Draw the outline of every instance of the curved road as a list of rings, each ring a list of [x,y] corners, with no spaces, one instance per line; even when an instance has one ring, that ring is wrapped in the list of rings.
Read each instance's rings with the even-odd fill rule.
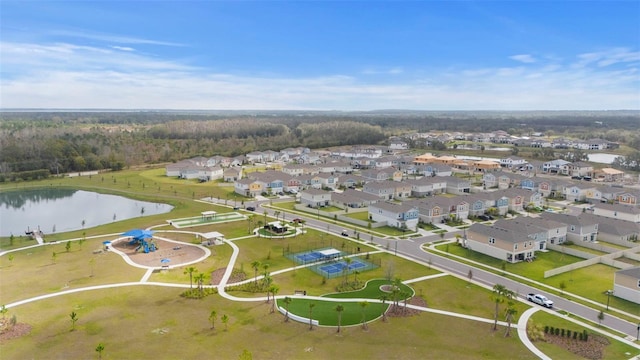
[[[430,264],[465,278],[471,268],[473,272],[473,279],[490,287],[496,284],[501,284],[514,291],[521,296],[528,293],[543,293],[554,302],[556,308],[564,310],[581,318],[597,323],[599,311],[589,307],[546,292],[543,286],[539,288],[532,287],[479,268],[473,267],[433,253],[427,252],[422,249],[422,245],[442,240],[439,235],[433,235],[401,240],[389,239],[361,233],[361,241],[372,242],[383,248],[389,247],[388,251],[425,264]],[[333,233],[339,236],[346,226],[339,224],[333,224],[317,218],[311,215],[285,212],[285,219],[301,218],[305,220],[305,227],[310,227],[320,231]],[[640,323],[632,323],[606,313],[602,325],[624,334],[635,340]],[[265,210],[272,216],[275,210],[261,206],[271,201],[256,201],[245,205],[256,207],[256,214],[263,214]],[[463,235],[462,230],[454,232],[448,232],[446,237],[453,238],[456,234]],[[280,201],[290,201],[290,199],[284,199]]]

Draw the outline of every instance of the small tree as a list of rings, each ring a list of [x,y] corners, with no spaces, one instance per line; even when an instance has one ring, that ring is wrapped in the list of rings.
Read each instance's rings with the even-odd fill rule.
[[[70,318],[72,323],[72,331],[76,330],[75,329],[75,324],[78,320],[77,314],[76,313],[72,311],[70,314]]]
[[[95,351],[98,352],[99,356],[99,359],[102,359],[102,354],[105,349],[104,345],[101,343],[99,343],[96,348]]]
[[[338,323],[337,332],[340,333],[341,329],[341,321],[342,313],[344,310],[344,306],[340,304],[338,304],[335,308],[335,309],[338,314]]]
[[[285,317],[284,322],[288,322],[289,320],[289,306],[292,301],[293,300],[289,297],[285,297],[283,300],[285,307],[286,312],[285,313]]]
[[[53,264],[56,264],[57,253],[54,251],[53,250],[52,256],[52,260]]]
[[[510,335],[511,324],[513,319],[514,315],[517,314],[517,310],[514,306],[514,302],[512,301],[508,301],[507,305],[506,314],[507,327],[505,335],[505,337],[509,337]]]
[[[564,291],[565,290],[567,286],[565,281],[563,280],[559,283],[559,287],[561,290],[561,295],[563,295]]]
[[[247,349],[244,349],[242,353],[239,356],[238,360],[251,360],[253,359],[252,355],[251,351],[250,353]]]
[[[9,254],[8,257],[8,259],[10,263],[11,264],[14,259],[14,255],[13,254]]]
[[[366,330],[367,328],[366,315],[366,311],[365,313],[366,308],[369,304],[368,301],[363,301],[358,303],[361,307],[362,313],[362,329]]]
[[[71,247],[71,242],[69,241],[67,241],[65,247],[66,252],[69,252]]]
[[[382,293],[379,297],[379,298],[382,302],[382,318],[383,322],[385,322],[387,321],[386,312],[386,301],[388,301],[390,299],[389,294],[385,293]]]
[[[279,286],[275,284],[272,284],[269,288],[270,291],[273,299],[271,309],[271,313],[275,313],[276,298],[275,298],[277,294],[279,291]]]
[[[189,267],[184,270],[184,274],[188,274],[190,279],[190,287],[192,290],[193,282],[193,274],[197,272],[197,269],[193,267]]]
[[[210,313],[209,318],[208,318],[211,324],[211,329],[214,329],[215,327],[215,322],[217,319],[217,314],[216,310],[212,310]]]
[[[226,314],[221,317],[222,324],[223,323],[225,326],[225,331],[228,331],[228,326],[229,318]]]
[[[313,308],[315,307],[315,303],[309,303],[309,326],[310,326],[309,330],[313,330],[313,321],[312,323],[313,317],[312,319]]]
[[[7,309],[6,305],[2,305],[0,308],[0,313],[2,316],[3,320],[5,319],[6,315],[7,311],[8,313],[8,307]]]

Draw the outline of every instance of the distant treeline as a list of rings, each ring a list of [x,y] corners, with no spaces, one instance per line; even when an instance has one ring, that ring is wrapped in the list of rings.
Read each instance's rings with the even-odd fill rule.
[[[436,130],[452,132],[490,132],[501,129],[511,133],[544,132],[583,138],[602,137],[640,149],[640,113],[631,111],[607,112],[428,112],[411,111],[341,112],[196,112],[57,112],[0,112],[0,181],[7,178],[41,178],[51,174],[109,168],[116,170],[131,166],[148,163],[171,162],[195,156],[210,156],[214,155],[235,156],[258,150],[278,150],[289,147],[325,148],[330,146],[383,143],[390,135]]]

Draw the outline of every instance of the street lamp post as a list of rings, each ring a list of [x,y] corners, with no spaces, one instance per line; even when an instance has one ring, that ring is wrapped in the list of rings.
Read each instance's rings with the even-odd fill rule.
[[[609,307],[610,297],[613,293],[613,290],[608,290],[606,291],[607,297],[607,304],[606,309],[609,310]]]
[[[637,336],[636,341],[640,341],[640,323],[638,323],[637,328]]]

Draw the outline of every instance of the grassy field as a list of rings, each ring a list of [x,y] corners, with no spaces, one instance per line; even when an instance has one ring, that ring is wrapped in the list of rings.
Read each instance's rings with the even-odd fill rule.
[[[530,263],[524,262],[513,264],[508,264],[489,256],[465,249],[454,244],[448,246],[449,253],[488,265],[500,271],[503,265],[505,271],[523,276],[559,289],[562,282],[566,286],[565,291],[606,304],[607,298],[605,291],[612,288],[614,275],[617,269],[603,264],[598,264],[571,271],[544,279],[544,271],[580,261],[580,258],[554,251],[536,254],[536,260]],[[637,304],[611,296],[610,301],[611,307],[617,308],[640,317],[640,308]],[[439,250],[446,251],[446,244],[436,246]],[[567,294],[563,294],[565,298],[570,298]]]
[[[177,289],[142,286],[88,292],[32,303],[10,311],[8,315],[16,314],[19,321],[30,323],[33,327],[30,335],[2,344],[2,359],[49,358],[54,354],[56,358],[97,358],[96,345],[104,343],[103,359],[184,359],[207,358],[236,359],[245,349],[252,353],[254,359],[317,359],[340,358],[364,359],[371,358],[450,358],[465,359],[472,358],[507,359],[518,353],[519,359],[536,359],[515,337],[503,338],[502,331],[491,332],[486,324],[426,313],[406,318],[392,318],[386,323],[374,321],[365,332],[358,326],[344,328],[342,334],[337,334],[334,327],[316,327],[310,332],[308,325],[292,321],[284,323],[282,314],[270,313],[270,305],[263,302],[249,303],[230,302],[218,296],[209,297],[204,300],[190,300],[179,297]],[[79,315],[75,331],[71,331],[71,323],[69,315],[73,310]],[[218,312],[214,330],[207,319],[212,310]],[[229,317],[226,327],[221,320],[223,314]],[[461,341],[460,334],[475,341]]]
[[[162,287],[146,284],[67,294],[10,308],[7,315],[32,326],[31,334],[1,343],[1,359],[50,358],[98,358],[94,348],[100,343],[105,344],[103,359],[210,358],[235,359],[246,349],[257,359],[402,358],[512,358],[535,359],[515,336],[505,338],[502,331],[492,332],[487,324],[428,313],[402,318],[390,318],[387,323],[375,319],[364,332],[359,326],[349,327],[337,335],[334,327],[320,326],[309,332],[308,325],[291,321],[284,324],[282,314],[270,314],[271,305],[264,302],[231,302],[216,294],[198,301],[179,297],[184,288]],[[168,214],[142,217],[73,232],[46,236],[49,241],[88,238],[81,243],[74,240],[68,253],[63,242],[22,250],[0,257],[0,303],[5,304],[41,295],[88,286],[140,281],[146,271],[127,265],[119,255],[110,252],[93,254],[105,240],[111,240],[118,235],[89,237],[101,234],[119,234],[128,229],[162,225],[155,230],[176,230],[165,223],[167,219],[193,216],[207,210],[223,212],[231,209],[194,201],[198,197],[211,196],[242,202],[245,198],[232,194],[233,187],[166,178],[162,168],[108,173],[91,177],[54,179],[38,182],[0,185],[0,191],[37,186],[61,186],[108,192],[139,199],[170,203],[176,208]],[[362,252],[373,250],[361,243],[308,229],[307,234],[293,238],[271,239],[253,237],[235,240],[241,251],[234,267],[253,278],[252,262],[269,263],[269,273],[295,265],[281,254],[285,246],[305,248],[321,245],[338,248],[360,246]],[[410,284],[417,295],[426,299],[428,307],[493,318],[493,308],[488,291],[451,276],[444,276]],[[326,279],[310,270],[299,267],[272,277],[281,295],[292,294],[297,290],[306,290],[309,295],[332,294],[344,278]],[[381,267],[357,275],[359,280],[400,278],[406,280],[440,273],[436,270],[384,253],[370,253],[370,259]],[[225,267],[233,253],[230,245],[211,246],[212,256],[192,266],[208,278],[211,272]],[[183,229],[200,232],[219,231],[228,239],[249,236],[251,229],[247,220]],[[152,274],[148,281],[187,285],[190,279],[181,267]],[[199,242],[192,233],[159,233],[163,237],[188,242]],[[7,237],[0,241],[1,249],[22,247],[36,242],[18,237],[11,247]],[[351,315],[353,323],[359,323],[363,310],[357,305],[344,314],[343,323]],[[366,309],[371,319],[378,317],[383,309],[372,303]],[[214,330],[207,319],[213,309],[218,314]],[[265,296],[235,290],[231,294],[244,297]],[[329,307],[326,316],[328,323],[337,318],[336,312]],[[576,286],[586,286],[588,279],[579,279],[573,271]],[[72,332],[71,312],[77,313],[79,319]],[[303,314],[308,312],[308,304],[301,304]],[[222,315],[228,316],[228,325],[221,322]],[[609,358],[614,359],[619,353],[613,350]],[[517,305],[520,314],[527,305]],[[256,222],[263,214],[256,214]]]

